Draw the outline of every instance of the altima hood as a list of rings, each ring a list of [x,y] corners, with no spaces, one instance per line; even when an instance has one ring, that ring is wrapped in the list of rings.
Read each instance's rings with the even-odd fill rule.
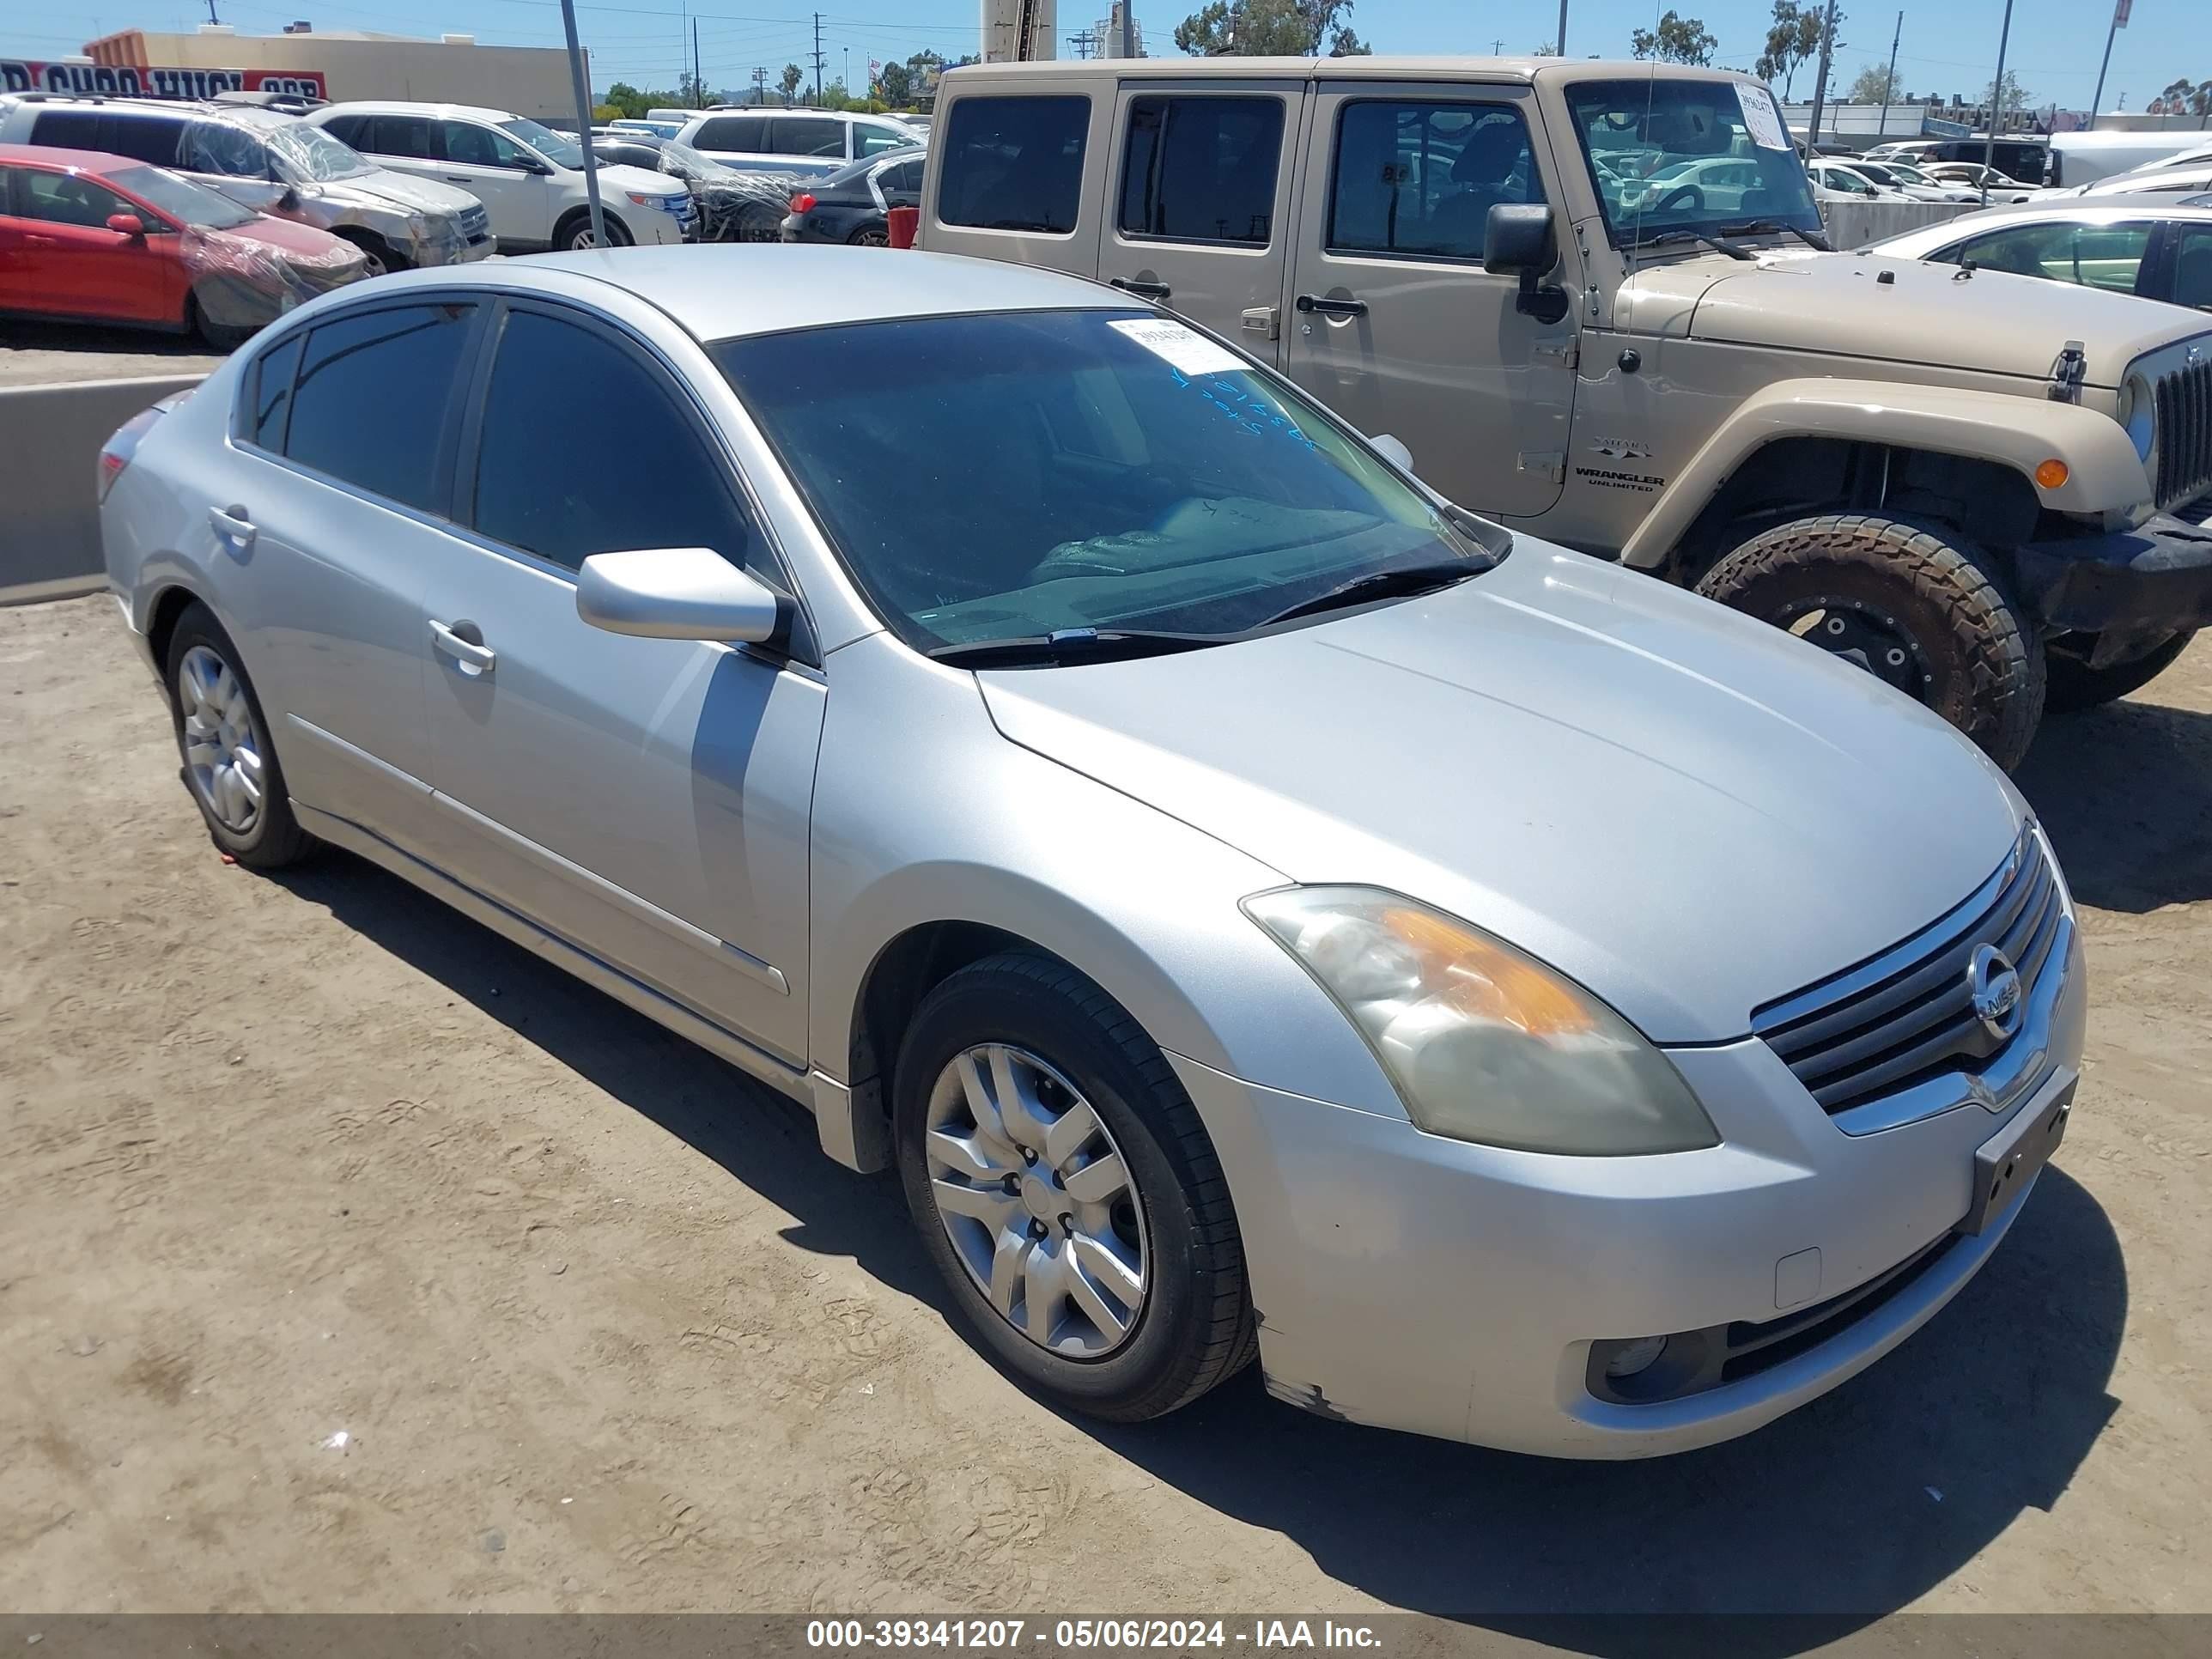
[[[2135,357],[2200,329],[2186,313],[2145,305],[2133,296],[1986,269],[1962,277],[1957,267],[1870,255],[1841,254],[1735,263],[1702,291],[1689,326],[1694,338],[2044,379],[2069,339],[2084,343],[2088,384],[2115,388]]]
[[[1129,662],[980,673],[987,705],[1003,735],[1232,844],[1298,882],[1369,884],[1418,897],[1519,944],[1604,997],[1656,1042],[1711,1042],[1743,1035],[1753,1008],[1876,954],[1964,899],[2001,863],[2023,823],[2017,796],[1966,739],[1853,665],[1656,580],[1523,539],[1500,568],[1438,594],[1237,645]]]

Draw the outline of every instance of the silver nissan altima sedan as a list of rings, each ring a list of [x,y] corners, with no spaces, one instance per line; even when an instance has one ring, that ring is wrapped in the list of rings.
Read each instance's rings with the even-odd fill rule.
[[[612,251],[406,274],[317,300],[265,331],[191,395],[133,420],[102,457],[106,558],[124,618],[168,692],[186,779],[218,848],[259,869],[335,844],[385,866],[810,1106],[825,1152],[859,1170],[896,1166],[919,1233],[978,1346],[1053,1402],[1124,1421],[1167,1413],[1258,1358],[1273,1395],[1321,1414],[1542,1454],[1626,1458],[1739,1435],[1831,1389],[1905,1340],[1988,1261],[2065,1127],[2082,1043],[2086,984],[2069,894],[2026,804],[1964,738],[1872,677],[1759,622],[1459,510],[1268,368],[1115,290],[1044,271],[916,253],[735,246]]]

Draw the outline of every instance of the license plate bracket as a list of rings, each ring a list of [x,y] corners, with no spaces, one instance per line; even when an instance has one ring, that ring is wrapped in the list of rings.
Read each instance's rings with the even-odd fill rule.
[[[2033,1115],[2025,1114],[1979,1147],[1973,1156],[1973,1200],[1956,1231],[1969,1235],[1979,1234],[2005,1216],[2063,1139],[2077,1084],[2070,1082]]]

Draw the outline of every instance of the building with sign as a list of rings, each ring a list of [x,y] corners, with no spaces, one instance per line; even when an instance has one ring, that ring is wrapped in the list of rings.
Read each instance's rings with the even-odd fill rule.
[[[32,65],[52,81],[63,70],[92,84],[54,83],[36,89],[130,92],[156,96],[205,96],[214,77],[237,89],[300,90],[289,82],[319,82],[330,100],[394,100],[464,103],[507,110],[529,118],[564,117],[573,125],[574,112],[566,52],[559,48],[480,46],[471,35],[450,33],[435,40],[356,30],[321,32],[303,21],[275,35],[252,35],[224,25],[203,25],[190,34],[131,29],[88,42],[86,63]],[[97,84],[103,70],[118,85]]]

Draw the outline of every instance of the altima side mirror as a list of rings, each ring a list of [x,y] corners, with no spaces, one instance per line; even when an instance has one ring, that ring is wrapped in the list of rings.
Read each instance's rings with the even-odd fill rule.
[[[708,548],[677,548],[603,553],[586,558],[578,572],[577,613],[587,623],[611,633],[653,638],[761,643],[776,637],[784,622],[780,598],[758,580]]]
[[[1515,309],[1547,325],[1565,318],[1570,305],[1565,290],[1554,284],[1539,285],[1539,278],[1548,272],[1558,259],[1553,209],[1547,204],[1495,204],[1490,208],[1486,222],[1483,258],[1485,270],[1493,274],[1517,275],[1519,282]]]
[[[133,239],[142,239],[145,234],[143,221],[137,215],[123,212],[108,215],[105,225],[111,232]]]

